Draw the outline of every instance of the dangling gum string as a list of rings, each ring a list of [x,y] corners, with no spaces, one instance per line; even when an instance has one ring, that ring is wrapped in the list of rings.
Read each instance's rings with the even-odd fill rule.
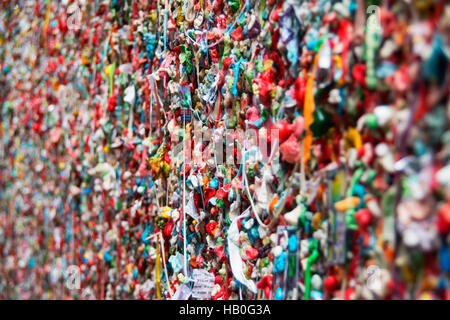
[[[164,33],[163,37],[164,47],[164,52],[166,52],[167,46],[167,28],[168,10],[168,0],[165,0],[165,5],[163,21],[163,29]]]
[[[214,122],[219,122],[222,116],[221,99],[222,95],[221,90],[220,91],[218,86],[218,95],[217,102],[216,102],[214,110],[208,115],[208,119],[210,119],[211,114],[212,115],[214,116],[214,112],[216,112],[216,119],[213,119]],[[220,78],[220,70],[219,73],[217,76]]]
[[[365,40],[366,52],[366,84],[367,88],[371,89],[375,89],[377,85],[376,69],[375,60],[376,55],[376,51],[381,41],[381,32],[380,32],[372,27],[368,27]],[[371,23],[376,17],[375,15],[371,15],[368,19],[368,23]]]
[[[161,300],[161,293],[162,289],[161,288],[160,269],[160,245],[158,240],[157,239],[156,248],[156,253],[155,270],[156,292],[157,300]],[[164,248],[161,249],[164,250]]]
[[[118,249],[117,252],[118,252],[117,257],[117,265],[119,277],[121,274],[121,266],[122,250],[120,245],[118,245],[117,248]],[[117,230],[120,238],[120,231],[122,227],[121,224],[123,216],[123,210],[119,210],[119,214]],[[120,173],[119,175],[118,184],[118,189],[120,189],[122,185],[120,177]],[[122,196],[121,198],[122,192],[120,192],[119,201],[122,202]],[[121,166],[122,163],[119,162]]]
[[[184,265],[183,268],[185,278],[190,278],[188,277],[187,268],[187,257],[186,253],[187,249],[186,242],[187,238],[186,237],[186,224],[185,201],[185,190],[186,180],[185,176],[186,172],[186,141],[188,137],[188,134],[186,130],[186,119],[187,118],[183,117],[184,128],[183,147],[183,187],[182,194],[183,192],[182,201],[182,217],[180,220],[180,228],[179,235],[183,242]],[[183,230],[183,236],[181,236],[181,230]]]
[[[45,38],[47,38],[47,34],[46,30],[47,30],[49,24],[50,14],[51,4],[51,0],[48,0],[48,3],[46,12],[46,16],[44,24],[44,34]]]
[[[183,220],[183,215],[181,215],[179,225],[179,230],[178,234],[181,241],[184,241],[184,236],[182,234],[183,227],[183,223],[184,219]],[[179,185],[180,193],[182,188],[181,185],[181,174],[179,177]],[[180,206],[182,206],[182,199],[180,199]],[[180,166],[180,170],[181,172],[181,168]]]
[[[310,74],[307,81],[305,98],[304,105],[304,111],[305,129],[306,133],[305,137],[303,141],[303,165],[307,165],[306,164],[310,157],[310,150],[312,142],[313,134],[310,129],[310,125],[312,124],[314,120],[313,113],[315,109],[314,92],[313,93],[314,83],[314,75],[316,71],[318,62],[318,58],[320,54],[320,50],[315,56],[313,69]]]
[[[213,136],[212,140],[214,153],[214,159],[215,163],[216,171],[219,171],[217,163],[217,157],[216,153],[217,153],[216,147],[214,139],[215,131],[215,126],[213,126]],[[202,202],[203,200],[203,193],[201,193],[202,197]],[[204,203],[203,206],[204,208]],[[223,155],[222,156],[223,158]],[[204,209],[205,211],[205,208]]]
[[[100,264],[101,264],[100,279],[100,300],[104,300],[104,296],[105,292],[104,293],[105,277],[105,270],[104,252]],[[102,198],[104,206],[104,215],[108,223],[109,223],[109,222],[106,199],[105,191],[103,189],[102,192]],[[101,233],[102,239],[102,246],[105,242],[105,235],[106,231]],[[99,223],[103,224],[103,220]],[[110,230],[111,228],[110,223],[109,225]],[[103,250],[103,245],[102,248]]]
[[[130,139],[132,138],[133,134],[132,129],[134,114],[134,110],[133,105],[130,104],[129,107],[129,111],[128,128],[128,134],[127,138]]]
[[[154,95],[156,103],[157,115],[157,122],[158,128],[157,127],[158,132],[161,128],[160,123],[160,112],[161,104],[159,96],[156,85],[156,81],[154,77],[154,73],[148,76],[151,78],[151,85],[152,96]],[[159,74],[159,69],[158,72]]]
[[[218,95],[217,104],[216,103],[217,113],[215,121],[216,122],[220,121],[220,120],[222,117],[221,99],[221,93],[219,89]]]
[[[112,96],[114,88],[114,82],[113,84],[114,79],[114,75],[116,66],[116,61],[115,61],[110,65],[109,70],[109,95]],[[113,49],[113,43],[112,38],[113,40],[113,33],[114,35],[117,31],[116,28],[113,27],[110,34],[108,43],[109,41],[111,49],[112,51]]]
[[[246,62],[246,60],[245,59],[241,59],[235,63],[234,78],[234,82],[232,87],[232,91],[233,95],[237,96],[238,94],[237,88],[237,84],[239,77],[240,66],[242,62]]]
[[[187,253],[186,255],[187,248],[186,241],[187,243],[186,232],[186,222],[185,201],[185,197],[186,175],[186,141],[188,137],[187,138],[186,125],[186,115],[184,115],[183,118],[184,126],[183,147],[183,196],[182,201],[183,221],[182,225],[183,227],[183,234],[184,240],[183,238],[184,269],[184,273],[185,277],[188,277],[187,270]]]
[[[243,165],[242,172],[242,183],[245,188],[247,192],[250,203],[255,215],[257,221],[259,225],[267,229],[268,227],[260,218],[258,214],[257,208],[255,206],[248,186],[248,182],[245,170],[245,158],[246,138],[244,134],[244,141],[242,151],[243,156],[242,159],[242,167]],[[248,120],[245,120],[245,123],[246,127],[245,134],[248,130]]]
[[[306,162],[302,161],[300,163],[300,191],[303,195],[304,194],[306,187],[305,168],[305,163]],[[305,158],[304,157],[304,142],[302,139],[301,143],[300,148],[301,146],[301,159]],[[295,171],[294,172],[295,174]]]
[[[270,228],[275,225],[275,224],[278,220],[278,217],[279,215],[283,210],[286,204],[286,199],[285,197],[283,198],[284,197],[280,198],[279,202],[282,201],[280,205],[277,202],[277,206],[276,211],[273,215],[273,218],[270,223],[269,222],[268,228]],[[284,179],[283,183],[286,185],[285,190],[287,190],[291,187],[293,179],[292,181],[292,179],[288,181],[288,177],[287,175]],[[297,172],[299,164],[300,163],[296,162],[293,169],[292,168],[292,173],[293,173]]]
[[[155,237],[157,237],[156,242],[157,246],[157,254],[156,265],[161,262],[158,258],[159,254],[159,249],[158,247],[162,247],[161,251],[163,263],[163,266],[167,283],[169,283],[169,280],[167,268],[165,257],[165,249],[164,240],[161,231],[158,232],[154,234],[153,234],[146,238],[146,240],[149,240]],[[168,288],[170,296],[173,296],[173,292],[170,287],[169,285]],[[158,275],[156,279],[158,285],[158,279],[160,279],[160,274]],[[157,269],[155,271],[158,273]]]
[[[304,300],[309,300],[310,296],[311,274],[311,267],[318,259],[319,258],[318,241],[317,239],[313,239],[311,243],[310,243],[308,247],[308,251],[311,252],[307,259],[305,271],[305,285]]]
[[[169,283],[169,279],[168,275],[166,262],[165,255],[165,249],[164,240],[161,232],[159,232],[159,238],[162,248],[161,253],[162,251],[163,264],[165,275],[167,283]],[[169,293],[172,297],[173,295],[173,293],[170,287],[168,287]]]
[[[149,130],[149,137],[151,137],[152,133],[152,124],[153,116],[152,118],[153,108],[153,90],[150,90],[150,96],[149,105],[150,103],[149,110],[149,123],[150,121]],[[150,85],[148,80],[146,77],[147,84],[150,89]]]

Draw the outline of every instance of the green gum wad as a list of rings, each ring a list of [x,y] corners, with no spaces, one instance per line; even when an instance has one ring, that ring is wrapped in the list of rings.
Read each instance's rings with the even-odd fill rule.
[[[361,166],[356,170],[351,180],[349,188],[347,194],[347,198],[352,197],[355,185],[356,185],[359,180],[360,180],[364,173],[364,168],[360,162]],[[358,225],[357,225],[355,217],[356,209],[354,208],[349,208],[345,213],[345,222],[348,228],[352,230],[354,230],[358,229]]]
[[[255,65],[255,69],[256,67],[257,72],[262,73],[264,70],[263,63],[262,59],[257,59]]]
[[[229,1],[228,2],[228,3],[230,7],[232,12],[235,13],[238,11],[239,7],[239,0],[231,0]]]
[[[192,71],[192,52],[188,47],[187,49],[184,45],[180,45],[179,47],[181,51],[180,56],[179,54],[180,63],[186,65],[186,71],[189,73],[193,72]]]
[[[244,73],[245,78],[246,78],[248,86],[248,91],[251,92],[252,92],[252,82],[255,76],[255,71],[254,69],[249,67]]]

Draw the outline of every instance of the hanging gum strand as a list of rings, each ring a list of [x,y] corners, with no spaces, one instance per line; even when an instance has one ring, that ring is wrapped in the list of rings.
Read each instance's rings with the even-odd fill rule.
[[[314,92],[313,93],[314,85],[314,76],[317,68],[319,55],[320,55],[320,49],[319,52],[315,55],[313,68],[309,75],[306,86],[306,89],[304,105],[304,113],[305,133],[306,131],[305,137],[303,141],[303,163],[306,165],[310,157],[310,151],[312,143],[313,134],[310,128],[311,124],[314,122],[314,118],[313,113],[315,109]]]

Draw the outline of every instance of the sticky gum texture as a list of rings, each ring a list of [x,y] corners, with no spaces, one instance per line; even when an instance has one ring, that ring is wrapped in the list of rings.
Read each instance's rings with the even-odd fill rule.
[[[449,163],[449,5],[442,1],[353,1],[214,0],[184,1],[116,0],[108,1],[9,1],[1,3],[0,61],[1,65],[0,190],[0,297],[19,299],[168,299],[183,289],[193,290],[192,269],[204,269],[215,277],[209,299],[344,299],[449,299],[450,168]],[[256,134],[244,144],[238,133],[250,128]],[[263,155],[259,143],[267,143],[272,154]],[[225,158],[217,164],[217,155],[221,144]],[[196,130],[204,133],[200,145],[195,138]],[[282,279],[283,271],[289,274],[285,283]]]

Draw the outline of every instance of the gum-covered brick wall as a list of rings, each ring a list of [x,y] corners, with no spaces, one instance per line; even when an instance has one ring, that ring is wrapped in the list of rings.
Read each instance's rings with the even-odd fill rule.
[[[0,4],[0,121],[0,299],[380,299],[450,299],[450,104],[449,100],[450,4],[444,0],[397,1],[261,0],[11,0]]]

